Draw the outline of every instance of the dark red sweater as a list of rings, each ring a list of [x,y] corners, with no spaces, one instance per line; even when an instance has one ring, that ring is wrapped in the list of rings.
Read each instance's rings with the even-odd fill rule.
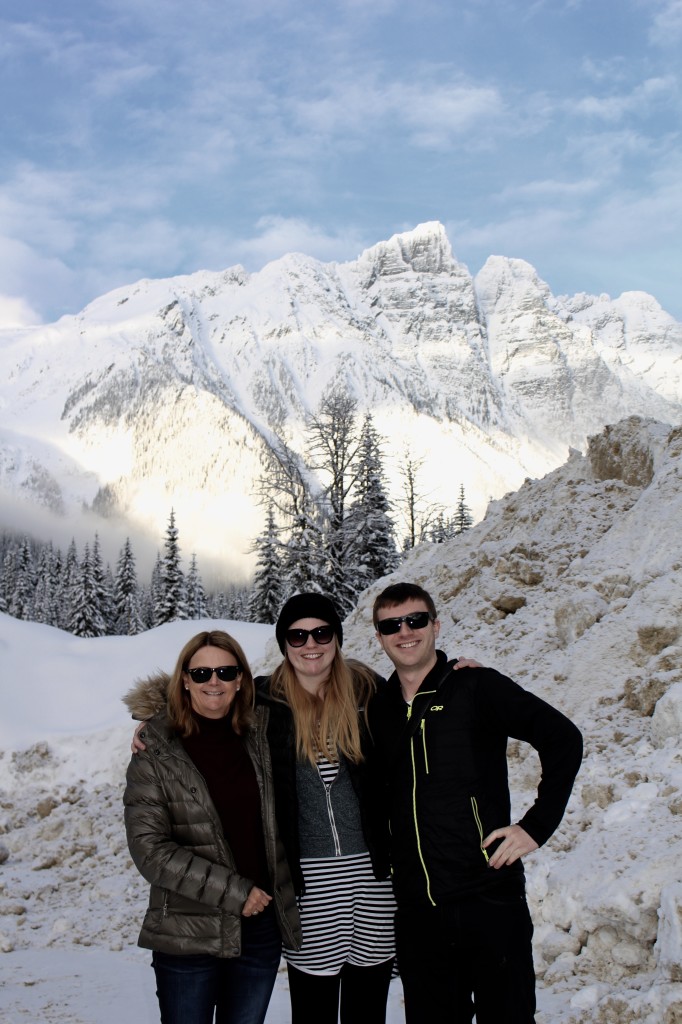
[[[221,823],[226,841],[233,855],[238,873],[254,882],[268,893],[272,892],[267,865],[262,825],[260,794],[254,767],[239,735],[233,731],[231,714],[219,719],[210,719],[193,712],[193,717],[200,730],[181,740],[184,748],[204,778]]]

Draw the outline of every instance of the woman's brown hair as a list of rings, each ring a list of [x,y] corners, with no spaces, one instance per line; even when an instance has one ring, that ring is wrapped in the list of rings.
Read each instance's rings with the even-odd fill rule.
[[[295,727],[297,758],[315,763],[319,754],[336,763],[340,754],[357,763],[364,759],[361,747],[361,734],[358,711],[363,710],[366,719],[368,701],[376,687],[374,674],[362,663],[345,659],[335,639],[336,648],[328,679],[320,696],[310,694],[297,681],[294,669],[287,657],[274,672],[271,679],[271,695],[286,703],[292,711]]]
[[[243,734],[253,724],[254,690],[253,677],[242,647],[234,638],[224,631],[215,630],[198,633],[187,642],[180,653],[169,683],[167,693],[167,712],[172,724],[181,736],[187,737],[197,730],[197,726],[192,715],[191,698],[185,687],[183,678],[194,655],[204,647],[216,647],[232,654],[241,670],[240,687],[236,694],[231,707],[233,728],[236,733]]]

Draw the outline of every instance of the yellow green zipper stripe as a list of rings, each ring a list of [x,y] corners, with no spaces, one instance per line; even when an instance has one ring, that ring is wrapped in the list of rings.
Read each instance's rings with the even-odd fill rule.
[[[487,851],[483,846],[484,835],[476,798],[472,796],[471,801],[474,816],[479,835],[479,843],[481,851],[487,863],[489,860],[489,856]]]

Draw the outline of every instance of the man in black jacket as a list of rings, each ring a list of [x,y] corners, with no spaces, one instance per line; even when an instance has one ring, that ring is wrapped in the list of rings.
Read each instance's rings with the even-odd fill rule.
[[[522,858],[546,842],[561,821],[583,753],[580,731],[562,713],[492,669],[466,667],[458,671],[435,646],[440,627],[432,597],[418,585],[402,583],[388,587],[376,599],[373,612],[377,638],[396,670],[372,702],[370,726],[375,744],[374,763],[379,784],[379,804],[388,816],[394,889],[398,905],[396,924],[398,961],[404,989],[407,1024],[470,1024],[475,1012],[477,1024],[533,1024],[535,1017],[535,979],[531,944],[533,929],[526,902]],[[517,823],[512,825],[505,750],[509,736],[530,743],[538,752],[543,773],[534,803]]]

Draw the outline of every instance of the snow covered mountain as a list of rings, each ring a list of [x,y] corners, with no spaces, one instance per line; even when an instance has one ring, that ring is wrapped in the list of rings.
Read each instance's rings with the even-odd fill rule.
[[[122,524],[125,532],[148,530],[157,542],[173,506],[185,549],[234,569],[248,562],[246,553],[262,519],[251,486],[262,469],[263,455],[278,437],[305,455],[305,420],[327,388],[343,384],[357,397],[360,411],[370,410],[383,437],[392,493],[398,495],[406,457],[422,461],[421,491],[454,509],[461,483],[477,519],[490,500],[560,464],[570,447],[584,449],[587,436],[628,414],[650,416],[674,425],[682,421],[682,328],[650,296],[632,291],[613,301],[606,296],[553,297],[532,267],[520,260],[492,256],[475,278],[454,257],[442,225],[429,222],[367,250],[353,263],[327,264],[293,253],[250,275],[240,268],[135,284],[101,297],[78,314],[44,327],[0,332],[5,372],[1,385],[0,482],[6,505],[43,509],[66,519],[84,509]],[[89,519],[88,530],[104,529],[103,521]]]

